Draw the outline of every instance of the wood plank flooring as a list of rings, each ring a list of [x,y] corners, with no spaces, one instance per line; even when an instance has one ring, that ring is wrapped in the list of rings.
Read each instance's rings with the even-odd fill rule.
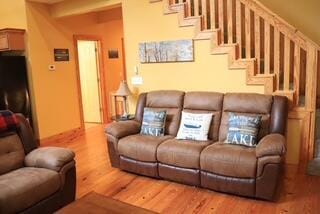
[[[161,213],[260,213],[295,213],[299,214],[312,213],[320,213],[320,177],[308,176],[298,172],[297,167],[293,165],[286,165],[284,179],[282,184],[277,202],[269,202],[245,198],[193,187],[162,180],[158,180],[132,174],[111,167],[108,158],[103,126],[89,128],[84,136],[80,137],[72,142],[64,143],[50,144],[50,146],[56,146],[69,148],[75,151],[76,155],[77,175],[77,198],[84,196],[88,192],[93,191],[113,198],[131,204]]]

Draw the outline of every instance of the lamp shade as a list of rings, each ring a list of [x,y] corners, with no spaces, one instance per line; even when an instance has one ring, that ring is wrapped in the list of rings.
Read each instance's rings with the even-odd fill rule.
[[[128,96],[132,95],[132,93],[129,88],[127,83],[124,79],[123,81],[121,81],[118,89],[115,94],[117,96]]]

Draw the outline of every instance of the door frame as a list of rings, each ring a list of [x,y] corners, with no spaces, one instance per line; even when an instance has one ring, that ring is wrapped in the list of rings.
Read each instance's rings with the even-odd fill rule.
[[[100,99],[102,111],[100,112],[102,113],[101,118],[102,123],[106,123],[109,121],[108,114],[108,99],[106,99],[106,91],[105,80],[104,63],[102,54],[103,46],[102,40],[99,36],[93,35],[74,35],[73,38],[74,42],[75,54],[76,69],[78,96],[79,101],[80,117],[81,128],[84,128],[84,118],[83,105],[81,89],[80,71],[78,53],[78,43],[76,43],[80,40],[89,41],[93,41],[97,42],[97,52],[98,64],[97,62],[99,79],[98,85],[100,94]]]

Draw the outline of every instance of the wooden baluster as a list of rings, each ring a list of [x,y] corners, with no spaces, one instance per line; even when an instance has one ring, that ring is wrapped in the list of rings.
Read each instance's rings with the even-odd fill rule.
[[[241,7],[241,5],[242,5],[240,0],[236,0],[236,40],[238,44],[239,48],[239,58],[242,58],[242,32],[241,34],[242,28],[241,29],[242,24]]]
[[[224,31],[225,33],[224,24],[224,13],[223,4],[223,0],[218,0],[218,15],[219,23],[219,27],[221,34],[221,42],[223,45],[224,41]]]
[[[301,60],[300,50],[300,46],[296,44],[295,43],[294,52],[294,80],[295,98],[295,105],[298,106],[299,106],[300,90],[300,69],[301,65],[300,58]]]
[[[256,14],[255,15],[255,22],[254,20],[255,24],[255,57],[257,61],[257,72],[260,73],[261,73],[261,69],[260,64],[261,61],[260,50],[261,52],[260,47],[260,41],[261,37],[260,26],[260,16]]]
[[[191,0],[186,0],[186,17],[192,16],[191,7]]]
[[[290,40],[289,38],[285,36],[284,41],[284,90],[286,91],[290,90]]]
[[[228,31],[228,43],[231,44],[233,43],[233,0],[227,0],[227,15]]]
[[[264,41],[264,74],[270,74],[270,25],[265,20],[264,25],[265,32]]]
[[[203,29],[208,29],[208,25],[207,22],[208,24],[207,20],[208,21],[207,6],[207,2],[206,0],[202,0],[201,9],[202,7],[202,11],[203,21],[202,19],[203,23]]]
[[[200,15],[199,10],[199,0],[194,0],[194,16],[199,16]]]
[[[250,8],[246,7],[245,8],[245,31],[246,47],[246,57],[247,59],[251,58],[251,23],[250,12]]]
[[[211,25],[211,29],[216,29],[216,7],[215,0],[210,0],[210,16],[211,22],[210,20]]]
[[[317,50],[313,45],[309,44],[307,44],[307,56],[306,73],[307,77],[306,78],[306,88],[305,101],[307,110],[309,110],[313,111],[316,109],[316,105],[317,79]]]
[[[279,90],[280,78],[280,31],[276,28],[274,28],[274,74],[276,75],[276,79],[277,83],[276,84],[276,89]]]

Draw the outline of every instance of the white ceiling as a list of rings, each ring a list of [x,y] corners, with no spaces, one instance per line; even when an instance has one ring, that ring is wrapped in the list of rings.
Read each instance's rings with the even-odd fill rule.
[[[49,4],[53,4],[59,2],[64,1],[66,0],[30,0],[28,1],[37,2]]]

